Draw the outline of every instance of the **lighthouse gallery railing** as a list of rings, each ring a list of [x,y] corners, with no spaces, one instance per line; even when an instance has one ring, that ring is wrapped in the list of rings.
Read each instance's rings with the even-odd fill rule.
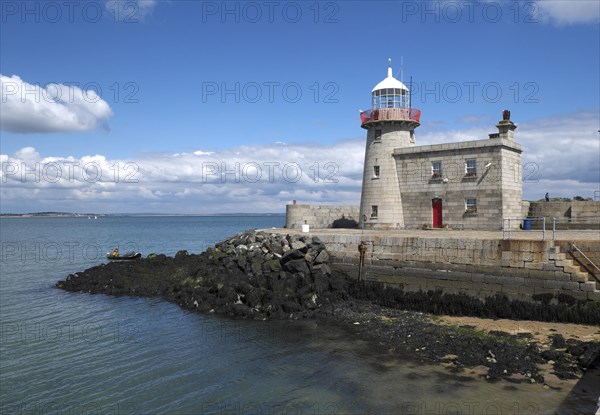
[[[382,108],[378,109],[374,109],[361,112],[361,121],[363,124],[370,121],[403,120],[407,120],[420,123],[421,111],[417,109],[411,108]]]

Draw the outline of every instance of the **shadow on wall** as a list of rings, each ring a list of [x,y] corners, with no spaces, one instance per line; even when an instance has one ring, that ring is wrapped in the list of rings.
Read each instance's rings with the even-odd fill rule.
[[[358,224],[355,220],[346,218],[347,217],[343,216],[341,218],[334,220],[332,224],[332,228],[340,228],[353,229],[358,228]]]

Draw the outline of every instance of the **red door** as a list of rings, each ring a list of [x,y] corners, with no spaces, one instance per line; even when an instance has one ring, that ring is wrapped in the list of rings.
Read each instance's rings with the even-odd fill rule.
[[[433,220],[432,227],[435,228],[441,228],[443,220],[442,219],[442,199],[432,199],[432,204]]]

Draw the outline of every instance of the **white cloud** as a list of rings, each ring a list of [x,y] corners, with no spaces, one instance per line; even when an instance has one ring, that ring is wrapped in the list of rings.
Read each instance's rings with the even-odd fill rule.
[[[536,13],[536,18],[543,22],[552,23],[559,25],[567,25],[593,23],[598,23],[600,20],[600,2],[592,0],[539,0],[534,3],[536,7],[531,11]]]
[[[1,154],[1,186],[2,212],[18,212],[58,210],[73,210],[81,212],[156,212],[189,213],[285,212],[285,205],[296,199],[299,203],[320,204],[359,204],[364,158],[364,137],[328,145],[302,144],[247,145],[210,153],[199,149],[190,153],[149,154],[133,160],[109,159],[101,155],[90,155],[79,158],[42,156],[34,148],[26,147],[11,155]],[[541,119],[519,125],[515,138],[523,146],[524,181],[524,199],[539,199],[548,191],[553,197],[594,196],[594,192],[600,189],[600,142],[597,131],[599,122],[597,110]],[[492,122],[489,129],[472,129],[417,135],[418,145],[446,142],[483,139],[495,129]]]
[[[182,213],[249,212],[284,212],[286,204],[296,199],[305,203],[356,204],[360,193],[364,152],[363,140],[342,141],[332,146],[304,145],[242,146],[218,152],[195,151],[191,153],[165,154],[152,154],[133,160],[111,160],[101,155],[86,156],[76,159],[72,157],[45,157],[29,146],[11,155],[1,155],[2,168],[0,174],[3,212],[16,212],[46,210],[68,210],[64,206],[78,205],[78,211],[117,212],[178,212]]]
[[[108,130],[107,120],[112,116],[112,111],[109,105],[92,90],[85,91],[74,85],[54,84],[49,84],[44,87],[27,83],[17,76],[8,77],[0,74],[1,99],[0,104],[0,130],[20,133],[38,133],[88,131],[93,130],[100,126]]]

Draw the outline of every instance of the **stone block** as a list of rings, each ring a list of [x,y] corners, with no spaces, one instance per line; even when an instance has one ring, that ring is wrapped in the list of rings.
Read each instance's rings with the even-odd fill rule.
[[[525,284],[525,279],[527,278],[521,277],[512,277],[504,276],[502,280],[505,285],[510,286],[521,286]]]
[[[532,287],[544,285],[542,281],[544,280],[526,277],[523,280],[523,285],[525,286]]]
[[[511,260],[510,265],[511,268],[524,268],[525,264],[523,261],[515,261],[513,260],[515,259]]]
[[[525,268],[533,270],[543,270],[543,265],[545,264],[533,262],[525,262]]]
[[[450,264],[445,264],[448,271],[457,272],[465,272],[466,270],[466,264],[462,264],[448,263]]]
[[[562,281],[550,280],[543,280],[543,287],[546,288],[552,289],[556,289],[558,290],[563,289],[563,284],[566,284]]]
[[[378,275],[387,275],[385,276],[395,275],[395,268],[390,266],[374,266],[372,270],[372,271]]]
[[[564,272],[572,274],[576,273],[580,273],[581,271],[580,267],[578,266],[572,265],[574,266],[566,266],[562,269],[564,269]]]
[[[524,269],[505,267],[501,267],[501,275],[510,276],[528,276],[528,272],[523,273]]]
[[[587,299],[590,300],[598,302],[600,302],[600,291],[595,291],[593,292],[587,292]]]
[[[498,275],[502,275],[502,267],[497,265],[492,265],[494,266],[484,266],[483,269],[483,273],[485,274]]]
[[[587,292],[581,291],[577,290],[579,291],[569,291],[568,294],[569,295],[577,299],[578,300],[584,300],[584,301],[588,299],[588,295],[593,293],[589,292]]]
[[[555,295],[561,292],[561,289],[553,289],[540,286],[538,287],[534,287],[534,294],[555,294]]]
[[[523,261],[527,262],[531,262],[534,261],[534,253],[532,252],[523,252],[522,257]]]
[[[470,277],[472,282],[480,283],[484,283],[486,278],[486,276],[482,274],[478,274],[474,273],[470,275]]]
[[[552,272],[537,270],[530,269],[529,272],[529,276],[530,278],[541,279],[553,279],[554,275],[554,273]]]
[[[525,286],[525,285],[519,287],[519,292],[522,296],[527,297],[531,297],[534,293],[535,295],[535,287],[529,286]]]
[[[587,275],[583,273],[578,273],[572,274],[562,273],[565,275],[569,276],[569,279],[574,282],[582,283],[587,281],[588,280],[588,276]]]
[[[567,259],[565,253],[556,253],[552,255],[552,258],[549,254],[549,258],[551,259],[554,259],[556,261],[563,261]]]
[[[579,289],[579,283],[577,282],[572,282],[568,281],[570,282],[563,282],[562,284],[562,288],[565,290],[574,291],[578,291]]]
[[[550,272],[549,275],[554,275],[553,278],[555,280],[562,281],[566,282],[571,281],[571,274],[567,274],[560,271],[553,271],[555,272]]]
[[[557,269],[556,265],[553,263],[544,263],[542,267],[542,270],[547,271],[556,271]]]
[[[594,292],[596,288],[596,283],[591,281],[586,281],[588,282],[580,283],[579,282],[579,287],[580,291],[589,292]]]

